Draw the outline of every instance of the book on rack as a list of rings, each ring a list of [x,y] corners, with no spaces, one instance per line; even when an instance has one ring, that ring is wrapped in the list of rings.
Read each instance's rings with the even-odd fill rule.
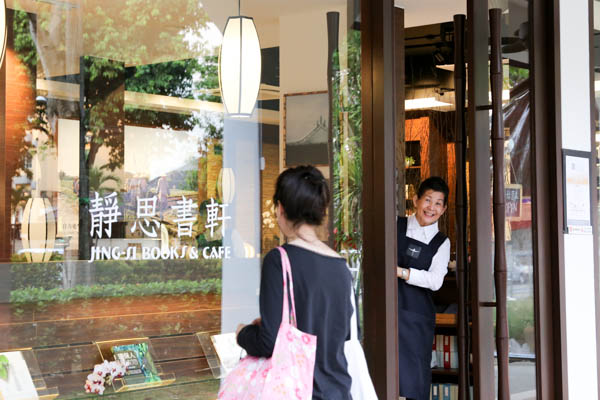
[[[440,384],[442,394],[440,400],[451,400],[451,392],[450,387],[451,389],[451,384],[445,383],[444,384]]]
[[[432,383],[430,393],[430,400],[458,400],[458,385],[450,383]]]
[[[441,399],[439,395],[439,384],[435,383],[434,382],[431,386],[430,395],[430,400],[441,400]]]
[[[8,352],[0,353],[0,399],[13,400],[25,400],[38,399],[38,394],[33,381],[26,361],[21,351]]]
[[[443,365],[444,369],[458,369],[458,359],[457,336],[446,336],[446,334],[443,338]]]
[[[434,368],[436,367],[446,369],[458,369],[458,352],[457,337],[448,335],[434,335],[434,342],[432,348],[432,358],[431,367]]]
[[[126,372],[124,380],[127,384],[136,384],[148,382],[157,382],[161,380],[155,365],[149,352],[148,343],[138,343],[133,344],[113,346],[111,349],[115,359],[122,362],[126,367]]]
[[[439,335],[435,335],[436,351],[436,357],[437,361],[436,363],[437,367],[442,368],[443,368],[444,364],[443,359],[443,346],[444,336],[446,335],[437,334]]]

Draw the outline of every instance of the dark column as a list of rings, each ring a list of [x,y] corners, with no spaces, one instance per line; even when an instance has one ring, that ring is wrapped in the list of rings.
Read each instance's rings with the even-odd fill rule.
[[[557,127],[560,126],[560,99],[558,59],[558,19],[554,19],[558,9],[557,2],[533,1],[530,8],[531,32],[532,36],[530,53],[532,88],[531,104],[532,114],[531,126],[532,134],[532,203],[534,286],[534,300],[537,395],[539,399],[561,399],[566,397],[566,355],[561,344],[564,340],[564,295],[560,296],[564,274],[561,279],[560,272],[564,267],[562,249],[562,233],[558,228],[563,226],[561,177],[560,156],[561,141]],[[547,116],[557,116],[555,120]]]
[[[363,179],[364,239],[363,243],[364,293],[364,341],[368,363],[379,399],[398,399],[397,286],[396,268],[397,260],[396,254],[395,159],[395,141],[394,54],[394,0],[378,0],[369,2],[363,1],[361,5],[362,65],[363,169]]]

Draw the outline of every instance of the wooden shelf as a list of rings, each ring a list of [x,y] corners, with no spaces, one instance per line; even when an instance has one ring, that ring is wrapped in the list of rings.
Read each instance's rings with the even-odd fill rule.
[[[433,375],[453,376],[458,376],[460,370],[456,369],[452,369],[436,368],[432,368],[431,370]]]
[[[455,327],[457,323],[457,315],[455,314],[451,314],[437,313],[436,316],[436,327]]]

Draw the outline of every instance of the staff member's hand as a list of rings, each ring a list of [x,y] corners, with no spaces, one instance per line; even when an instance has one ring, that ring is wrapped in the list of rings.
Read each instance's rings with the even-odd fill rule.
[[[410,269],[399,267],[397,267],[397,277],[398,277],[406,281],[409,280],[410,276]]]

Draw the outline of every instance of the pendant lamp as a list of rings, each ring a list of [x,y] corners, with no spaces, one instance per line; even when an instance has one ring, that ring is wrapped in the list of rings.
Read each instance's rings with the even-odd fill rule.
[[[45,262],[49,261],[53,251],[56,233],[56,222],[51,204],[49,199],[41,197],[32,197],[27,202],[23,214],[23,218],[21,230],[21,236],[23,247],[28,262]]]
[[[23,218],[21,228],[21,237],[23,249],[28,262],[45,262],[50,261],[54,248],[57,228],[56,221],[52,205],[49,199],[41,195],[40,182],[43,172],[39,152],[36,152],[32,159],[33,177],[35,181],[35,188],[32,192],[32,196],[26,203],[23,213]],[[34,130],[32,134],[35,142],[39,141],[38,132]]]
[[[219,174],[217,185],[217,189],[223,203],[227,204],[232,203],[235,192],[235,178],[232,168],[222,168]]]
[[[259,90],[261,75],[261,50],[258,35],[254,23],[253,18],[240,15],[240,5],[238,1],[238,16],[232,16],[228,18],[223,35],[223,39],[219,55],[219,76],[221,96],[228,116],[233,117],[248,117],[252,115],[256,102]]]

